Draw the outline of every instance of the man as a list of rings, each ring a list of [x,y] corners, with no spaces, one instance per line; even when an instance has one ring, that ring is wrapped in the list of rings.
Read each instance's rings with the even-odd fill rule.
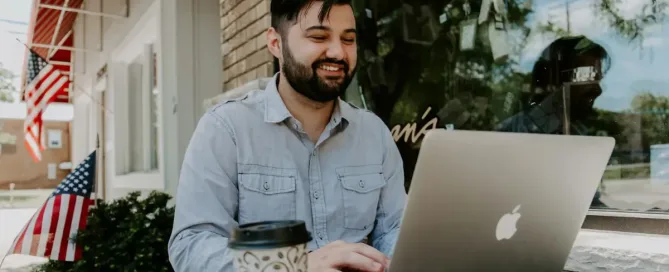
[[[401,157],[389,130],[381,120],[372,113],[358,109],[339,99],[351,81],[356,68],[356,25],[350,1],[340,0],[271,0],[272,25],[267,34],[268,49],[279,61],[281,69],[263,91],[255,91],[240,99],[221,103],[210,110],[200,120],[185,154],[176,200],[176,212],[172,235],[169,242],[170,260],[176,271],[232,271],[232,259],[226,247],[232,229],[240,224],[269,220],[304,220],[314,239],[309,244],[309,271],[383,271],[388,265],[397,237],[406,197]],[[369,237],[369,245],[363,243]]]
[[[610,58],[605,49],[600,45],[583,36],[565,37],[555,41],[544,51],[539,59],[535,64],[532,74],[532,91],[527,98],[523,99],[523,104],[528,106],[526,110],[502,122],[498,127],[498,131],[531,133],[554,134],[587,135],[589,129],[583,123],[594,114],[594,102],[602,93],[600,82],[605,74],[610,62]],[[593,199],[592,206],[597,207],[606,206],[599,200],[601,192],[597,191]]]

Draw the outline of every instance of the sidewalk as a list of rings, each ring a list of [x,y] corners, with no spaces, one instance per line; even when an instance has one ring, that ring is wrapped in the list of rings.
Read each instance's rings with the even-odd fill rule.
[[[14,209],[4,208],[0,208],[0,259],[2,259],[8,251],[12,244],[14,239],[29,220],[32,215],[36,212],[36,208],[20,208]],[[0,272],[17,272],[30,271],[30,268],[26,268],[26,266],[47,262],[45,258],[40,258],[31,256],[17,255],[11,255],[6,257],[5,261],[0,268]]]
[[[11,192],[7,190],[0,190],[0,209],[11,208],[35,208],[41,206],[45,202],[48,197],[54,191],[51,189],[36,189],[34,190],[15,190]],[[11,198],[13,201],[9,202]]]

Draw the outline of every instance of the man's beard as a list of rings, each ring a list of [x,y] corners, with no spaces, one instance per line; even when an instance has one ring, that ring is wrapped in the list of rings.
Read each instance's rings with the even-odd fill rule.
[[[284,61],[281,69],[288,82],[294,90],[303,95],[311,100],[319,102],[326,102],[334,100],[341,96],[343,96],[348,86],[351,82],[355,71],[349,72],[349,64],[342,60],[330,59],[321,59],[315,62],[309,67],[296,61],[287,46],[283,46],[282,51]],[[343,66],[344,77],[342,83],[329,84],[318,75],[316,70],[322,63],[328,63],[339,64]]]

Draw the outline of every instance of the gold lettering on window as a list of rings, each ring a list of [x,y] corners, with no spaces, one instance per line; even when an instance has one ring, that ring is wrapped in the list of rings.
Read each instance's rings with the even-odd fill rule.
[[[426,134],[428,130],[437,128],[438,120],[439,118],[435,117],[430,120],[422,127],[420,131],[416,132],[417,126],[416,122],[406,124],[403,126],[400,124],[396,125],[391,129],[391,133],[393,137],[396,142],[403,138],[404,141],[407,142],[415,143],[422,137]],[[421,120],[425,119],[431,110],[429,106],[422,116]]]

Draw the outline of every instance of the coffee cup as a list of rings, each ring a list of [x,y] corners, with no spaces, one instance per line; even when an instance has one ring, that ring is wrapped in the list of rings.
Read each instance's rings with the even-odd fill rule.
[[[228,245],[234,258],[234,266],[237,272],[308,272],[308,252],[307,245],[312,239],[303,221],[265,221],[241,225],[233,230]]]

